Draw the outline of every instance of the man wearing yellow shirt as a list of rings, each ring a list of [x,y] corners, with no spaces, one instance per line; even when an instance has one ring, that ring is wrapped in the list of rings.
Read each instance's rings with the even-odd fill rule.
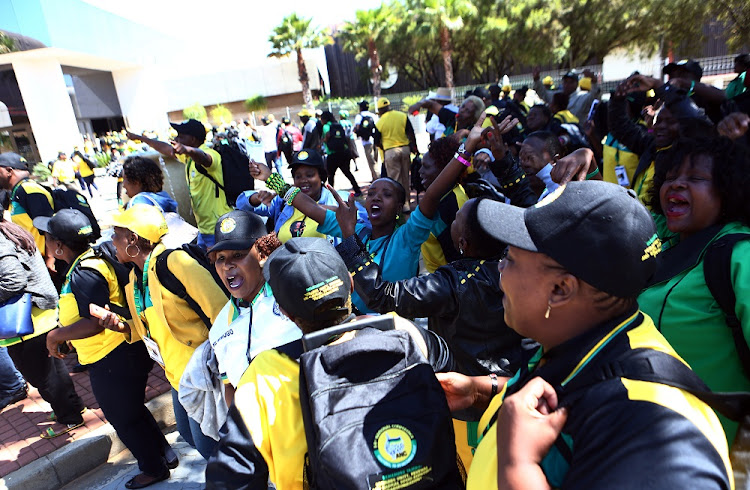
[[[91,197],[93,197],[92,187],[99,190],[94,181],[95,177],[93,169],[96,165],[90,160],[76,147],[72,156],[72,159],[78,169],[79,181],[83,190],[87,190]]]
[[[377,104],[379,119],[376,123],[377,132],[375,136],[375,144],[384,150],[384,166],[388,176],[400,183],[407,192],[410,187],[409,171],[410,165],[410,152],[416,153],[417,149],[415,136],[412,126],[405,113],[393,110],[388,99],[383,97],[378,100]],[[404,212],[410,212],[408,200],[404,205]]]
[[[68,158],[68,156],[63,152],[59,152],[58,158],[54,163],[52,169],[52,177],[55,185],[61,185],[66,187],[75,189],[76,171],[74,162]]]
[[[171,125],[178,133],[174,140],[168,143],[128,132],[127,136],[133,140],[139,140],[147,144],[160,153],[168,157],[176,158],[186,165],[186,175],[191,197],[191,203],[199,231],[198,244],[205,249],[210,248],[214,243],[214,227],[218,218],[232,210],[227,203],[225,197],[221,157],[218,152],[210,148],[205,144],[206,130],[202,123],[193,118],[183,123]]]

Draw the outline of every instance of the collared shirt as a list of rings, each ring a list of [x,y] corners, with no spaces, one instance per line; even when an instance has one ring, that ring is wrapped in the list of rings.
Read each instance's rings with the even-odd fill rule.
[[[282,313],[270,287],[266,282],[250,305],[243,306],[234,298],[230,299],[218,315],[209,333],[209,340],[216,355],[222,379],[236,387],[249,364],[249,360],[265,350],[280,346],[301,338],[302,331]]]
[[[210,179],[199,172],[193,159],[185,155],[177,155],[178,159],[186,164],[186,173],[193,210],[200,233],[204,234],[213,235],[215,225],[219,217],[231,211],[231,208],[227,205],[224,191],[215,185]],[[205,145],[200,145],[200,149],[211,156],[212,162],[210,166],[205,168],[208,174],[216,181],[223,186],[223,178],[221,157],[219,153]]]

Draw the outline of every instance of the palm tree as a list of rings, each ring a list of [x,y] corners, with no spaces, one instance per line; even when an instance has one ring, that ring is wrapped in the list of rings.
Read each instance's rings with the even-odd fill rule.
[[[14,39],[8,36],[4,32],[0,32],[0,54],[8,53],[16,50]]]
[[[454,85],[452,58],[451,32],[461,28],[464,23],[464,19],[476,14],[477,9],[471,0],[409,0],[408,5],[411,13],[421,25],[421,29],[429,36],[438,40],[442,55],[445,74],[445,85],[453,91]]]
[[[394,23],[391,9],[384,4],[376,8],[368,10],[356,10],[356,17],[354,22],[346,22],[339,37],[342,41],[343,49],[354,52],[358,60],[367,56],[370,62],[370,68],[373,85],[373,96],[379,99],[381,91],[381,80],[382,68],[379,55],[378,44],[382,35],[388,32]]]
[[[273,33],[268,40],[272,45],[272,50],[268,57],[284,57],[296,52],[299,78],[301,84],[304,103],[309,109],[314,109],[307,70],[304,61],[302,50],[308,48],[315,48],[332,43],[331,37],[317,28],[311,28],[311,19],[300,18],[295,12],[282,20],[281,24],[274,28]]]

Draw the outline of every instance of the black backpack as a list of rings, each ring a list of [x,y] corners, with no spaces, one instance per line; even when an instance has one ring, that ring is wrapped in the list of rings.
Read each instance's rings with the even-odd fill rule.
[[[85,196],[78,192],[72,189],[54,188],[56,189],[47,189],[50,193],[52,198],[54,211],[57,212],[63,209],[76,209],[83,213],[89,220],[91,224],[93,232],[93,239],[95,240],[101,237],[101,230],[96,218]]]
[[[300,357],[300,399],[308,448],[304,478],[312,489],[388,488],[388,482],[401,482],[396,488],[463,488],[463,472],[457,456],[451,415],[442,388],[430,366],[409,333],[394,329],[393,317],[382,316],[336,326],[304,336],[302,341],[305,351]],[[337,335],[355,329],[360,330],[353,339],[335,345],[324,345]]]
[[[326,143],[328,150],[334,153],[343,152],[348,150],[348,140],[345,130],[341,124],[337,122],[333,122],[330,126],[328,133],[330,135]]]
[[[711,243],[706,251],[703,261],[704,276],[706,284],[712,295],[722,309],[725,316],[726,324],[731,330],[737,353],[747,377],[750,378],[750,349],[744,337],[741,323],[735,313],[736,297],[733,287],[731,275],[731,257],[734,245],[740,241],[750,239],[750,234],[738,233],[726,235]]]
[[[104,260],[112,266],[116,276],[118,285],[124,297],[125,295],[125,287],[129,281],[129,276],[132,269],[132,264],[122,264],[116,257],[116,250],[111,240],[92,247],[94,257]],[[117,314],[127,319],[131,319],[131,314],[127,305],[119,306],[109,303],[110,309]],[[71,283],[76,282],[76,271],[74,271],[71,277]]]
[[[292,134],[285,130],[286,129],[280,128],[281,132],[280,145],[281,149],[292,148],[293,144],[293,139]]]
[[[371,116],[367,115],[363,116],[357,129],[355,132],[360,138],[365,139],[369,139],[373,135],[375,127],[375,121]]]
[[[221,157],[222,172],[224,185],[219,184],[217,180],[210,175],[205,167],[197,163],[194,163],[196,170],[215,184],[216,188],[216,197],[219,197],[219,189],[224,190],[227,204],[234,209],[237,198],[242,192],[254,189],[254,180],[249,171],[249,158],[239,147],[235,140],[221,139],[219,144],[214,146],[214,150],[218,152]]]
[[[155,272],[161,284],[169,291],[184,300],[202,320],[206,327],[210,329],[212,325],[211,319],[205,314],[200,306],[187,292],[185,287],[169,269],[167,263],[168,256],[175,250],[181,250],[185,252],[202,266],[210,272],[215,281],[229,299],[229,294],[221,279],[218,275],[214,267],[209,261],[206,253],[201,247],[194,243],[183,244],[179,249],[169,249],[160,254],[156,261]]]

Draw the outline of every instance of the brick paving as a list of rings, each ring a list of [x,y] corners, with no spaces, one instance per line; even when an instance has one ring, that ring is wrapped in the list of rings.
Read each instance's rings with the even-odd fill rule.
[[[58,430],[62,426],[49,420],[51,409],[50,405],[42,399],[36,388],[29,385],[28,398],[8,406],[0,412],[0,479],[23,466],[60,448],[75,441],[106,424],[107,422],[91,390],[88,372],[76,373],[70,372],[77,392],[88,409],[83,415],[85,425],[71,432],[53,439],[43,439],[39,436],[48,426]],[[169,391],[171,387],[165,377],[163,369],[155,364],[149,376],[145,393],[146,401]],[[73,354],[65,360],[69,370],[77,363],[77,357]]]

